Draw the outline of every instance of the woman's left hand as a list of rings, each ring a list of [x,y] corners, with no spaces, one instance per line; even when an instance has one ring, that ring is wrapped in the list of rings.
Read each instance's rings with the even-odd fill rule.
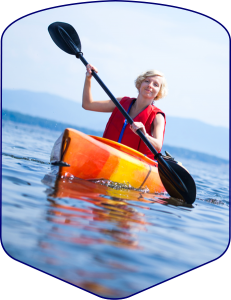
[[[130,124],[130,128],[136,135],[137,133],[135,132],[139,129],[140,129],[146,137],[147,133],[144,125],[142,122],[133,122],[131,126]]]

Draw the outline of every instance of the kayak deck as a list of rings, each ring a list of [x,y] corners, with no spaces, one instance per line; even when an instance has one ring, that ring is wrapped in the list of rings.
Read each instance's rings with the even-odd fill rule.
[[[120,183],[128,183],[133,187],[138,189],[143,188],[148,188],[150,192],[155,192],[160,193],[165,192],[165,188],[163,186],[158,173],[158,164],[141,153],[122,144],[106,139],[94,136],[90,136],[73,129],[67,128],[55,143],[51,155],[51,163],[62,161],[70,166],[60,166],[58,172],[60,176],[70,176],[70,175],[87,180],[91,180],[104,179]]]

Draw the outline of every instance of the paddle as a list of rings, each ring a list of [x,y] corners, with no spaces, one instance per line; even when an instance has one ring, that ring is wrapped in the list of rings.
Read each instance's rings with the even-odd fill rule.
[[[196,186],[194,181],[190,174],[184,168],[173,161],[164,159],[161,153],[158,153],[140,129],[138,129],[137,133],[143,141],[152,152],[155,158],[158,162],[158,171],[162,182],[166,190],[169,194],[172,197],[181,199],[185,201],[189,204],[191,204],[195,201],[196,195]],[[82,61],[86,67],[88,63],[83,56],[83,54],[81,51],[81,43],[78,35],[74,28],[69,24],[61,22],[56,22],[51,24],[48,28],[49,33],[55,44],[61,49],[69,54],[74,55]],[[134,123],[132,119],[117,100],[112,94],[99,77],[93,70],[92,75],[104,90],[119,110],[127,120],[129,124]]]

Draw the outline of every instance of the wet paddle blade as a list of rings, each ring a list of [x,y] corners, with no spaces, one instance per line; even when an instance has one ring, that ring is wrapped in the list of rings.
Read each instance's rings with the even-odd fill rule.
[[[74,43],[77,48],[78,48],[79,52],[81,51],[81,43],[78,35],[75,29],[69,24],[61,22],[55,22],[51,24],[50,24],[48,28],[49,33],[52,39],[57,46],[61,49],[67,53],[72,55],[76,55],[76,51],[69,46],[68,45],[60,33],[60,28],[62,28],[69,36]]]
[[[180,184],[174,180],[174,179],[171,172],[167,169],[162,167],[161,164],[158,164],[158,169],[161,180],[166,190],[169,194],[172,197],[180,199],[183,199],[186,203],[191,204],[195,201],[196,197],[196,186],[194,181],[192,177],[188,172],[188,171],[181,166],[174,162],[168,161],[168,164],[178,176],[181,180],[183,183],[184,187]]]

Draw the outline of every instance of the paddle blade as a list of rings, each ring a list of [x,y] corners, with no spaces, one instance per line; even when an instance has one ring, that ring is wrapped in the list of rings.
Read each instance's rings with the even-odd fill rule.
[[[196,197],[196,186],[194,181],[192,177],[188,172],[186,169],[185,169],[180,165],[174,162],[170,161],[167,162],[170,167],[178,176],[183,183],[185,187],[186,188],[182,188],[179,184],[174,181],[172,174],[169,170],[162,167],[161,164],[158,164],[158,169],[161,180],[166,190],[169,194],[172,197],[184,200],[186,203],[191,204],[195,201]]]
[[[77,48],[78,48],[79,52],[81,51],[81,43],[78,35],[76,31],[70,24],[61,22],[55,22],[51,24],[50,24],[48,28],[49,33],[52,39],[57,46],[61,49],[67,53],[72,55],[76,55],[76,51],[74,51],[74,49],[68,45],[66,41],[63,38],[60,33],[60,27],[66,32],[74,43]]]

